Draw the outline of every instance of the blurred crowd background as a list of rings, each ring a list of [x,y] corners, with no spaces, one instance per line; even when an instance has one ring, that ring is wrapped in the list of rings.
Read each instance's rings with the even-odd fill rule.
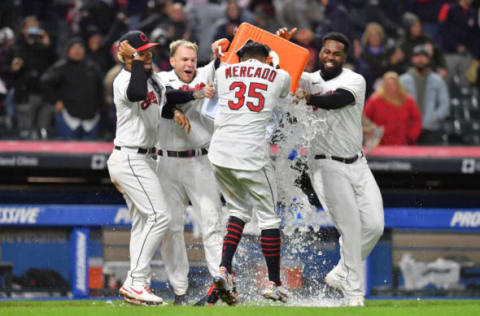
[[[112,98],[112,83],[121,66],[116,58],[117,39],[129,29],[140,29],[161,45],[155,48],[154,64],[157,70],[170,70],[168,44],[182,38],[199,44],[198,59],[199,67],[211,59],[210,43],[219,38],[233,38],[236,27],[245,21],[274,33],[280,27],[299,28],[292,40],[311,51],[306,71],[318,71],[318,56],[323,35],[331,31],[344,32],[353,44],[348,56],[348,66],[363,75],[367,82],[367,96],[365,110],[365,132],[384,136],[375,138],[382,145],[480,145],[480,66],[480,0],[230,0],[226,1],[190,0],[1,0],[0,5],[0,139],[76,139],[112,141],[115,130],[115,110]]]

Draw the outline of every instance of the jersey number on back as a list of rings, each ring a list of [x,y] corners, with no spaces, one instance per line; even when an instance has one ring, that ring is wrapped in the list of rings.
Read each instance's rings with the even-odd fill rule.
[[[248,86],[248,98],[253,100],[251,101],[247,101],[246,104],[249,109],[254,112],[260,112],[264,107],[265,99],[261,91],[267,91],[268,85],[264,84],[252,82]],[[228,106],[233,110],[238,110],[244,105],[245,101],[245,94],[247,90],[247,85],[242,82],[236,81],[230,85],[229,89],[235,91],[235,96],[236,100],[232,101],[232,100],[228,101]]]

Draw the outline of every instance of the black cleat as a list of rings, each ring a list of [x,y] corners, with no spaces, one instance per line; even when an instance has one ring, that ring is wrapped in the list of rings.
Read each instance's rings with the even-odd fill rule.
[[[216,304],[220,298],[219,297],[217,292],[214,288],[213,291],[208,295],[207,296],[207,302],[208,306],[212,306]]]
[[[173,305],[178,306],[187,306],[188,304],[188,299],[186,294],[180,295],[176,295],[175,293],[174,298],[174,300]]]
[[[216,304],[219,299],[219,297],[215,288],[214,284],[212,284],[209,290],[207,295],[202,298],[197,302],[193,305],[196,306],[204,306],[206,303],[208,306],[212,306]]]

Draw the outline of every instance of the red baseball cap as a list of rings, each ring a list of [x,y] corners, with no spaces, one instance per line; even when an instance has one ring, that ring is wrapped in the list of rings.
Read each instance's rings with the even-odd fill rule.
[[[146,50],[154,46],[158,45],[158,43],[156,43],[150,42],[146,35],[143,32],[139,31],[129,31],[120,38],[119,41],[120,43],[126,40],[127,40],[129,44],[139,52]]]

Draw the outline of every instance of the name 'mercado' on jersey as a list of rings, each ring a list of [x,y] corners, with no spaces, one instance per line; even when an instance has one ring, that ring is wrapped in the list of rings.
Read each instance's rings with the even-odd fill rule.
[[[361,75],[343,67],[341,74],[330,80],[324,81],[320,75],[320,71],[312,73],[303,73],[300,82],[301,87],[309,93],[313,95],[318,95],[331,93],[338,89],[343,89],[352,93],[356,102],[341,108],[332,110],[319,109],[313,113],[318,116],[325,118],[325,129],[318,133],[312,142],[310,153],[314,155],[321,154],[343,157],[353,157],[362,151],[362,141],[363,137],[361,120],[363,111],[366,89],[366,84],[365,80]]]
[[[152,75],[148,80],[147,86],[148,90],[146,99],[138,102],[132,102],[128,100],[126,91],[128,87],[131,75],[129,71],[122,69],[115,79],[113,84],[114,102],[116,109],[117,121],[116,136],[113,143],[117,146],[150,148],[155,146],[158,140],[161,111],[166,101],[165,89],[156,74]],[[151,80],[155,80],[157,85],[152,85]]]
[[[189,119],[191,126],[191,132],[187,134],[184,129],[172,120],[163,118],[160,127],[160,137],[158,146],[162,149],[179,151],[200,148],[208,148],[209,143],[213,132],[213,124],[211,120],[205,117],[200,113],[205,99],[198,99],[182,104],[174,105],[181,110]],[[174,70],[159,73],[162,81],[165,87],[187,91],[197,91],[202,89],[209,83],[213,82],[215,70],[215,59],[205,66],[197,69],[194,79],[188,84],[180,80]]]
[[[216,72],[217,88],[219,104],[215,119],[215,129],[211,142],[209,152],[209,158],[212,163],[219,166],[233,169],[248,170],[259,170],[268,162],[270,149],[265,137],[266,127],[272,115],[272,109],[282,103],[281,99],[288,97],[290,84],[290,77],[288,73],[280,69],[276,69],[255,59],[251,59],[237,64],[221,66]]]

